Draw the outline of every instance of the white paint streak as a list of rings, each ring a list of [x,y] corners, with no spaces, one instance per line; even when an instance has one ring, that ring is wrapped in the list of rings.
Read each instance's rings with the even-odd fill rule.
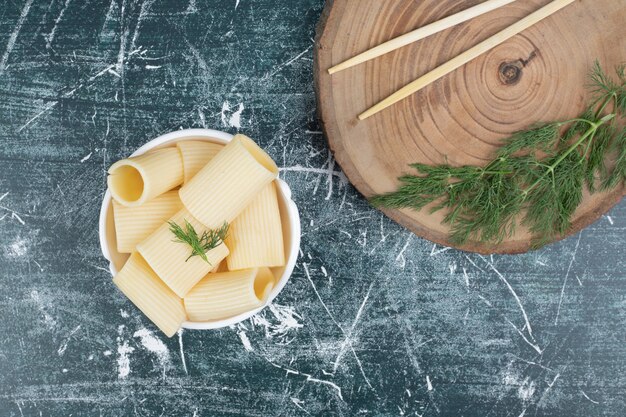
[[[246,333],[242,330],[238,332],[238,334],[241,340],[243,346],[246,351],[251,352],[254,350],[248,337]]]
[[[538,345],[530,341],[518,327],[511,321],[507,318],[504,319],[518,332],[518,333],[528,345],[532,347],[535,351],[541,355],[543,351]]]
[[[133,36],[131,42],[131,50],[135,48],[136,43],[138,39],[141,28],[143,21],[148,13],[153,4],[155,0],[147,0],[142,3]]]
[[[505,321],[510,324],[523,339],[528,345],[532,347],[535,351],[541,355],[543,351],[537,344],[530,341],[525,335],[511,320],[504,316]],[[493,308],[493,305],[484,297],[481,294],[477,293],[477,297],[483,301],[486,305]]]
[[[81,327],[81,325],[78,325],[77,327],[73,329],[62,343],[58,349],[57,354],[58,352],[58,356],[63,356],[67,348],[68,344],[71,339],[71,338]]]
[[[575,277],[579,285],[579,286],[583,286],[583,284],[580,279],[576,274]]]
[[[8,254],[10,257],[17,258],[22,257],[26,255],[28,251],[27,244],[28,242],[24,239],[18,236],[8,247]]]
[[[124,30],[126,0],[122,0],[121,10],[120,25],[120,45],[118,55],[117,63],[115,67],[119,72],[120,74],[124,74],[124,69],[125,51],[127,40],[129,35],[129,31],[128,27]]]
[[[182,328],[177,331],[178,335],[179,347],[180,351],[179,352],[181,360],[182,365],[186,375],[187,373],[188,375],[188,370],[187,368],[184,350],[183,341],[183,330]]]
[[[80,160],[80,163],[83,163],[91,158],[92,154],[92,152],[89,153],[89,154],[84,157]]]
[[[220,114],[224,127],[233,127],[238,129],[241,128],[241,114],[245,108],[243,103],[239,103],[236,112],[230,113],[232,109],[229,102],[225,101],[222,105],[222,110]]]
[[[53,317],[49,315],[47,311],[48,307],[44,302],[39,294],[37,290],[32,290],[30,294],[31,297],[43,315],[44,319],[44,323],[52,330],[56,327],[57,322]]]
[[[256,315],[250,318],[250,323],[254,326],[264,327],[265,337],[269,339],[277,339],[280,345],[288,345],[293,341],[292,334],[303,326],[298,320],[303,318],[292,307],[271,303],[267,309]],[[266,312],[269,310],[272,316]],[[245,326],[239,325],[245,330]]]
[[[18,134],[20,132],[44,114],[51,110],[52,108],[58,104],[58,101],[52,101],[51,103],[29,120],[17,130]]]
[[[18,221],[21,225],[25,225],[25,221],[15,212],[12,212],[11,214],[11,218],[13,218]]]
[[[576,258],[576,256],[579,246],[581,240],[582,232],[578,233],[578,237],[571,259],[569,263],[563,283],[559,300],[556,317],[555,318],[555,325],[557,325],[559,317],[565,289],[573,264]]]
[[[335,325],[336,325],[341,332],[348,344],[360,370],[362,375],[369,387],[373,389],[367,377],[364,372],[361,362],[353,346],[352,342],[350,338],[343,328],[337,321],[321,297],[310,275],[307,263],[302,263],[305,274],[313,289],[318,299],[326,312]]]
[[[585,392],[581,390],[582,391],[580,391],[585,398],[591,402],[595,404],[601,404],[597,401],[593,400],[589,397],[588,396]]]
[[[534,339],[532,332],[532,328],[529,319],[520,299],[517,294],[513,288],[507,280],[495,267],[492,262],[487,262],[490,268],[495,272],[502,282],[504,282],[511,293],[515,299],[520,309],[525,322],[525,326],[529,333],[530,337]]]
[[[198,116],[200,120],[201,124],[203,128],[207,128],[207,125],[205,116],[201,108],[198,108],[197,113],[198,111]]]
[[[607,215],[606,217],[610,224],[613,225],[614,225],[614,221],[611,216]]]
[[[336,371],[339,365],[340,361],[346,350],[348,343],[352,343],[352,336],[364,309],[374,284],[373,282],[369,288],[358,310],[354,320],[351,327],[342,344],[339,352],[335,360],[333,367],[333,372],[337,372]],[[371,389],[372,387],[366,377],[366,381]]]
[[[88,86],[100,77],[108,73],[111,69],[115,68],[117,64],[112,64],[102,70],[89,78],[85,82],[80,84],[66,93],[62,94],[64,98],[68,98],[73,96],[75,92],[86,86]],[[16,130],[19,133],[57,105],[59,101],[52,101],[51,103],[20,127]],[[133,51],[128,54],[127,59],[142,51],[138,49]],[[108,123],[107,125],[107,137],[108,135]]]
[[[437,244],[433,244],[430,255],[432,257],[438,255],[447,251],[451,249],[450,247],[443,247],[442,249],[436,250],[437,246]]]
[[[477,265],[469,256],[465,255],[465,258],[476,268],[482,272],[484,272],[484,270]]]
[[[334,172],[335,162],[331,152],[329,151],[328,153],[328,157],[326,165],[329,172],[327,175],[327,180],[328,190],[327,194],[325,198],[326,201],[330,200],[331,197],[333,192],[333,176],[332,172]]]
[[[68,7],[71,2],[71,0],[66,0],[63,7],[60,12],[55,21],[54,25],[50,32],[47,36],[43,36],[46,38],[46,48],[49,49],[51,48],[51,45],[55,37],[57,28],[65,13]]]
[[[304,401],[294,397],[290,397],[290,399],[294,404],[295,406],[305,412],[305,413],[310,415],[310,414],[306,409],[302,407],[302,404],[304,404]]]
[[[469,277],[467,271],[465,267],[463,267],[463,275],[467,290],[469,292],[470,283],[469,281]]]
[[[129,355],[135,350],[133,347],[129,346],[128,341],[122,339],[122,334],[124,330],[125,326],[121,324],[118,328],[117,346],[117,350],[118,358],[117,356],[118,379],[126,379],[131,372],[130,365],[130,359]],[[106,352],[105,351],[105,356],[108,356]]]
[[[398,264],[399,263],[401,268],[404,268],[406,265],[406,260],[404,256],[404,253],[409,245],[413,236],[414,235],[410,234],[409,235],[404,245],[401,250],[398,254],[395,260]]]
[[[529,381],[529,378],[526,378],[523,382],[518,389],[518,396],[521,400],[526,401],[527,401],[534,395],[535,391],[536,390],[534,381]]]
[[[556,375],[552,381],[553,382],[548,383],[548,388],[552,388],[556,382],[556,380],[562,375],[560,374],[556,374]]]
[[[266,361],[276,368],[281,369],[285,371],[287,375],[297,375],[305,377],[307,382],[314,382],[327,385],[333,388],[337,391],[338,397],[343,401],[345,401],[343,397],[341,388],[336,384],[330,381],[318,379],[313,377],[312,375],[279,365],[271,361],[265,357],[263,357]]]
[[[426,375],[426,379],[427,389],[429,391],[433,391],[433,388],[432,383],[430,379],[429,375]]]
[[[163,370],[163,375],[165,376],[166,369],[168,369],[171,363],[169,350],[162,340],[161,340],[154,335],[152,331],[145,328],[143,328],[134,332],[133,337],[139,337],[142,345],[145,349],[155,354]]]
[[[276,74],[283,70],[286,67],[290,65],[306,54],[313,46],[314,45],[310,45],[310,46],[300,53],[291,59],[282,64],[279,65],[275,67],[274,71],[271,72],[267,74],[262,78],[264,79],[268,79],[272,77]]]
[[[278,168],[280,172],[302,172],[307,174],[309,173],[326,175],[327,177],[326,182],[328,186],[328,191],[325,199],[329,200],[332,195],[333,187],[332,177],[338,177],[340,186],[345,186],[348,182],[347,178],[343,172],[335,170],[335,162],[330,153],[329,154],[328,159],[321,168],[302,167],[301,165],[297,165],[289,167]],[[316,194],[319,183],[318,179],[312,194]]]
[[[241,115],[244,109],[244,105],[243,103],[239,103],[238,108],[234,113],[232,113],[229,119],[228,124],[230,127],[234,127],[238,129],[241,128]]]
[[[16,25],[8,40],[7,46],[0,62],[0,75],[4,72],[7,66],[8,58],[14,47],[18,36],[33,3],[33,0],[27,0],[22,9],[20,16]]]

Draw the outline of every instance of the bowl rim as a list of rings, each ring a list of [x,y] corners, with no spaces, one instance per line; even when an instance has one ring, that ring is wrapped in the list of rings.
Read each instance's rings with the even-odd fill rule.
[[[287,260],[284,271],[278,280],[266,302],[259,308],[228,318],[214,321],[198,322],[184,321],[181,327],[187,329],[216,329],[234,325],[255,315],[271,303],[283,289],[291,277],[298,257],[301,239],[301,227],[299,211],[292,197],[291,189],[283,179],[276,178],[277,189],[279,197],[283,199],[286,207],[287,218],[290,228],[291,245],[287,252]],[[215,141],[226,144],[234,137],[231,133],[210,129],[195,129],[183,129],[161,135],[147,142],[133,152],[130,156],[137,156],[145,153],[150,150],[163,145],[173,143],[189,138],[208,141]],[[113,277],[117,272],[112,260],[109,242],[106,235],[107,219],[111,205],[112,196],[107,186],[102,201],[99,217],[99,239],[102,254],[109,263],[109,271]]]

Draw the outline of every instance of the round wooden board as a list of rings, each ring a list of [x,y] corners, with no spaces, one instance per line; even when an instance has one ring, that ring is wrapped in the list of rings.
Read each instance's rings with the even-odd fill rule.
[[[411,171],[407,164],[415,162],[483,165],[492,157],[504,137],[542,121],[563,120],[580,115],[589,101],[588,74],[596,58],[609,71],[626,60],[626,0],[579,0],[410,97],[363,121],[358,121],[357,115],[413,80],[546,4],[550,0],[525,0],[517,2],[373,60],[330,76],[327,72],[328,68],[387,40],[477,4],[483,0],[328,0],[318,27],[315,49],[315,79],[319,110],[325,134],[338,162],[356,188],[365,196],[392,191],[397,187],[397,176]],[[446,246],[453,246],[448,238],[448,227],[440,223],[445,213],[430,214],[426,211],[384,209],[384,213],[420,236]],[[609,193],[587,194],[574,217],[571,234],[591,224],[623,197],[626,190],[622,187]],[[521,230],[497,246],[469,242],[458,249],[483,253],[522,253],[532,248],[528,232]]]

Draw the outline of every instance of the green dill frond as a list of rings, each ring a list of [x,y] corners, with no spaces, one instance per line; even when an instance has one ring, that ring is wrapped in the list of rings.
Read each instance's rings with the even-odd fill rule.
[[[612,94],[619,86],[615,83],[613,79],[606,74],[598,61],[596,60],[593,66],[592,70],[590,74],[590,86],[591,91],[600,96],[604,96]]]
[[[611,142],[615,135],[616,129],[613,124],[604,124],[597,129],[594,139],[589,142],[588,151],[586,157],[584,166],[585,174],[585,178],[588,188],[592,192],[596,192],[596,185],[597,181],[603,182],[608,177],[607,168],[605,162],[611,150]]]
[[[546,235],[550,239],[559,234],[563,234],[569,229],[571,216],[579,205],[582,199],[583,167],[577,154],[573,151],[565,159],[561,160],[553,171],[549,171],[550,175],[546,176],[547,180],[539,182],[537,186],[529,191],[526,200],[526,212],[523,222],[534,236]],[[548,161],[548,166],[554,166],[557,160],[555,159]]]
[[[616,104],[617,110],[618,111],[623,113],[626,112],[626,87],[623,86],[623,87],[616,92],[615,100]]]
[[[622,84],[626,84],[626,63],[622,63],[616,67],[616,72],[618,77],[622,83]]]
[[[596,101],[578,118],[567,121],[549,123],[516,133],[503,141],[503,146],[485,167],[411,164],[418,174],[399,177],[400,184],[396,191],[370,198],[372,204],[379,207],[422,209],[428,205],[431,212],[447,210],[442,223],[450,225],[450,240],[458,245],[471,241],[496,244],[515,233],[518,220],[532,235],[533,248],[542,246],[570,230],[572,217],[582,201],[585,183],[592,193],[599,187],[603,190],[615,188],[626,181],[626,127],[618,131],[618,119],[626,113],[626,66],[617,69],[618,82],[607,76],[596,61],[590,77]],[[609,168],[606,162],[611,160],[616,162]]]
[[[565,131],[561,138],[560,143],[561,146],[567,146],[571,141],[574,137],[584,134],[589,128],[591,123],[589,123],[595,119],[594,112],[592,108],[588,108],[579,118],[570,123],[568,128]]]
[[[606,74],[602,69],[599,63],[596,61],[590,77],[591,85],[591,89],[595,96],[594,106],[601,104],[599,113],[601,113],[610,102],[614,101],[616,112],[626,112],[626,65],[621,65],[616,68],[616,72],[619,82],[617,82]]]
[[[192,251],[186,262],[193,256],[200,256],[205,262],[210,263],[206,255],[207,252],[220,245],[226,239],[229,227],[229,225],[226,221],[219,229],[213,229],[205,230],[200,237],[194,227],[185,219],[185,230],[181,226],[174,222],[167,222],[170,226],[170,230],[175,236],[174,242],[184,243],[190,246]]]
[[[616,92],[616,104],[618,111],[622,112],[626,112],[626,64],[622,64],[616,68],[616,72],[618,77],[621,84],[619,88]]]
[[[611,151],[616,157],[615,163],[611,172],[602,182],[601,190],[604,191],[614,188],[626,180],[626,127],[618,133],[613,142],[611,147]]]
[[[559,131],[562,124],[556,123],[552,123],[535,127],[530,130],[518,132],[503,141],[505,145],[500,149],[499,156],[511,156],[523,150],[531,152],[538,151],[547,151],[555,146],[555,143],[559,136]]]

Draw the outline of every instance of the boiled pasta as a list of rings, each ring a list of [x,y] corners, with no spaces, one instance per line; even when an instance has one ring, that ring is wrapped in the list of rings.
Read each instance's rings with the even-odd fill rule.
[[[261,308],[268,300],[278,281],[270,268],[285,266],[286,261],[277,184],[278,168],[272,159],[248,137],[237,134],[227,145],[199,140],[181,141],[164,148],[154,150],[140,156],[121,160],[111,166],[107,180],[112,197],[113,220],[118,254],[129,253],[130,257],[113,281],[132,302],[170,338],[187,320],[198,322],[222,320]]]
[[[183,180],[183,166],[180,151],[175,147],[155,150],[143,155],[121,160],[115,163],[109,168],[107,180],[108,187],[114,199],[123,206],[132,207],[137,207],[166,192],[182,184]]]
[[[230,251],[227,261],[229,271],[263,266],[274,267],[283,266],[285,262],[282,228],[275,183],[273,182],[263,188],[248,207],[233,221],[230,227],[226,243]]]
[[[267,268],[261,270],[256,268],[236,271],[209,274],[198,283],[184,298],[185,309],[190,320],[197,321],[217,320],[234,316],[262,306],[267,299],[274,285],[274,278]]]
[[[243,135],[236,135],[228,145],[220,152],[186,184],[180,189],[180,197],[187,210],[205,226],[211,228],[218,228],[225,222],[232,222],[252,201],[259,192],[277,176],[278,168],[271,158],[249,138]]]
[[[190,289],[222,261],[229,253],[227,246],[223,243],[206,253],[209,262],[204,261],[200,256],[189,257],[192,250],[189,245],[175,241],[175,237],[170,230],[170,225],[166,222],[137,246],[137,250],[157,274],[174,293],[181,297],[185,296]],[[169,220],[183,226],[187,220],[200,235],[206,228],[185,209],[183,208]]]
[[[133,253],[119,273],[113,279],[114,284],[160,329],[169,337],[174,335],[186,319],[186,315],[182,299],[172,292],[158,277],[138,253]]]
[[[184,183],[186,183],[202,169],[219,151],[223,149],[224,145],[205,141],[181,141],[176,144],[181,153],[184,177]]]
[[[177,190],[167,192],[153,199],[138,207],[127,207],[122,205],[113,199],[113,205],[114,221],[116,233],[117,247],[118,252],[123,253],[131,253],[135,251],[136,245],[146,238],[167,220],[182,208],[182,205]]]

